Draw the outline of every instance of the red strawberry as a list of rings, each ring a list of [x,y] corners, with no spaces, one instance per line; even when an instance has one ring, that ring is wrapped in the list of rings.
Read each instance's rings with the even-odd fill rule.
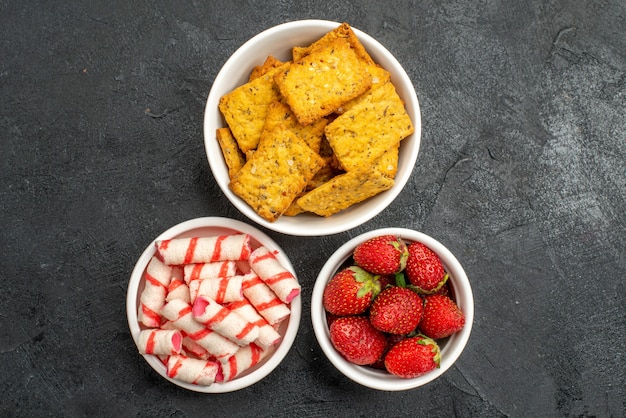
[[[373,327],[366,316],[349,316],[338,318],[331,323],[330,330],[330,336],[331,342],[337,351],[347,360],[352,363],[359,365],[367,365],[372,364],[380,358],[385,348],[386,342],[386,338],[384,334]]]
[[[416,241],[408,246],[408,250],[409,254],[406,267],[406,272],[409,280],[412,285],[418,288],[418,291],[429,294],[437,291],[444,285],[448,278],[440,259],[438,255],[425,245]]]
[[[344,269],[334,275],[325,287],[323,295],[323,304],[326,311],[332,314],[340,316],[349,315],[356,315],[364,312],[370,305],[373,299],[380,291],[380,285],[376,277],[357,266],[353,266]]]
[[[445,281],[447,282],[435,293],[438,294],[447,296],[452,297],[451,294],[450,284],[449,281]]]
[[[386,337],[386,343],[385,348],[380,358],[374,363],[370,366],[378,369],[385,370],[384,360],[387,353],[394,345],[406,338],[404,335],[394,334],[387,334]]]
[[[424,300],[424,312],[422,320],[419,325],[419,330],[425,335],[434,339],[440,339],[445,338],[462,329],[465,323],[465,317],[462,311],[450,297],[438,294],[426,296]]]
[[[332,314],[327,312],[326,314],[326,318],[327,326],[330,327],[330,326],[335,320],[339,318],[339,316],[335,315]]]
[[[422,317],[423,311],[423,303],[421,297],[415,292],[407,288],[394,286],[383,290],[373,302],[370,309],[370,320],[373,326],[381,331],[393,334],[407,334],[416,329]]]
[[[385,357],[385,366],[388,372],[402,378],[413,378],[424,374],[439,367],[440,361],[440,349],[437,343],[431,339],[420,335],[402,340],[391,348]]]
[[[387,286],[394,285],[395,281],[395,278],[391,275],[383,275],[379,277],[380,286],[381,290],[384,290]]]
[[[394,274],[404,269],[406,265],[408,254],[406,243],[400,237],[392,235],[385,235],[370,239],[357,246],[353,253],[355,263],[371,273],[381,275]]]

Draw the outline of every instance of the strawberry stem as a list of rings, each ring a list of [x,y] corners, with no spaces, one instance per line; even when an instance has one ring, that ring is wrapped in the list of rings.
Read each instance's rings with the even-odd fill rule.
[[[406,287],[406,280],[404,275],[401,271],[400,273],[395,274],[395,282],[398,287]]]

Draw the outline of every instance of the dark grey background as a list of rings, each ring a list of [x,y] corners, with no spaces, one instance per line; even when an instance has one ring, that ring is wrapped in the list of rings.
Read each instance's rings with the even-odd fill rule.
[[[356,416],[624,416],[625,383],[626,168],[626,4],[623,0],[430,1],[227,1],[154,1],[60,2],[0,0],[0,238],[0,416],[8,416]],[[201,216],[223,216],[245,220],[224,197],[211,176],[203,147],[202,122],[205,101],[217,72],[231,53],[253,35],[276,24],[306,18],[346,21],[380,40],[406,68],[421,101],[423,128],[421,152],[411,178],[401,196],[381,214],[358,229],[328,237],[298,238],[267,231],[291,257],[303,286],[304,315],[296,341],[283,364],[261,383],[236,393],[209,395],[185,391],[163,380],[138,354],[126,326],[125,294],[131,269],[142,251],[159,233],[182,221]],[[459,362],[440,379],[424,387],[400,393],[379,392],[355,385],[332,367],[316,343],[310,322],[310,297],[315,278],[326,258],[343,242],[359,233],[387,226],[409,227],[429,234],[448,246],[464,265],[475,294],[476,314],[472,336]]]

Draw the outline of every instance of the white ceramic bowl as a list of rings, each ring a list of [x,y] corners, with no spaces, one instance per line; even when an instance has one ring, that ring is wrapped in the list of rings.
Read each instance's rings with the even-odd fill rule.
[[[285,268],[295,274],[292,264],[282,249],[269,237],[257,229],[237,220],[218,217],[204,217],[190,220],[179,224],[169,229],[156,238],[145,250],[137,262],[131,275],[127,292],[127,318],[132,337],[137,345],[141,329],[137,316],[140,296],[145,284],[144,273],[148,263],[155,253],[155,245],[154,241],[167,239],[200,236],[209,236],[239,233],[246,233],[250,235],[252,247],[256,248],[262,245],[273,251],[277,252],[276,257]],[[209,393],[222,393],[234,391],[247,387],[261,380],[275,369],[285,357],[292,345],[296,337],[301,317],[301,297],[297,296],[291,303],[291,316],[282,323],[278,331],[282,336],[282,340],[273,348],[275,351],[254,367],[229,382],[215,383],[209,386],[200,386],[183,382],[167,376],[165,365],[155,355],[143,355],[153,369],[166,379],[179,386],[193,391]]]
[[[432,381],[440,376],[451,367],[461,354],[470,336],[474,313],[474,305],[472,291],[469,281],[461,265],[452,253],[440,243],[431,237],[417,231],[400,228],[386,228],[371,231],[358,236],[345,243],[330,257],[323,267],[318,276],[313,290],[311,304],[311,317],[316,338],[326,356],[337,369],[347,377],[361,385],[375,389],[387,391],[400,391],[416,388]],[[326,284],[335,273],[351,256],[357,245],[371,238],[389,234],[401,236],[407,242],[422,242],[439,255],[449,276],[452,294],[458,305],[465,314],[466,322],[463,329],[439,343],[441,350],[441,360],[439,368],[423,375],[412,379],[405,379],[394,376],[385,371],[365,366],[359,366],[346,361],[335,349],[330,340],[325,311],[323,307],[323,294]]]
[[[248,205],[228,188],[229,180],[228,171],[215,136],[216,129],[226,126],[218,107],[220,97],[246,82],[251,71],[256,66],[262,64],[269,54],[285,61],[290,59],[292,46],[306,46],[337,27],[341,23],[319,20],[303,20],[282,24],[263,31],[242,45],[226,62],[216,77],[209,93],[204,116],[204,140],[208,161],[214,177],[222,191],[235,207],[251,220],[271,230],[294,236],[318,236],[339,233],[361,225],[375,216],[387,207],[399,194],[410,177],[418,155],[421,133],[421,122],[419,104],[412,82],[400,64],[386,48],[370,36],[355,28],[353,30],[373,59],[391,73],[391,79],[404,102],[415,128],[415,132],[401,142],[397,174],[392,188],[359,204],[326,218],[310,214],[303,214],[293,217],[283,216],[273,223],[262,218]]]

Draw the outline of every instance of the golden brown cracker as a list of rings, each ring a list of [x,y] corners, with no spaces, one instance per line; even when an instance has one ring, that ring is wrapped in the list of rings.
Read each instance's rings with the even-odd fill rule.
[[[241,151],[238,146],[237,142],[232,133],[228,127],[216,129],[216,138],[220,146],[226,164],[228,168],[229,176],[232,179],[237,172],[242,168],[246,161],[245,155]]]
[[[275,56],[270,55],[266,59],[262,65],[255,66],[251,72],[249,78],[249,82],[265,74],[275,68],[279,67],[285,63],[283,62],[274,57]]]
[[[351,46],[355,51],[359,60],[367,65],[373,65],[374,61],[368,53],[348,23],[344,22],[333,30],[327,33],[322,37],[307,47],[296,47],[292,48],[292,55],[294,61],[298,60],[309,54],[315,49],[324,48],[333,42],[336,38],[342,38],[347,39]]]
[[[270,70],[265,74],[237,88],[220,99],[219,108],[225,119],[242,152],[246,152],[257,147],[263,128],[268,107],[272,103],[279,99],[280,95],[275,86],[273,78],[275,73],[281,72],[282,66]]]
[[[390,81],[390,73],[383,68],[377,65],[369,65],[365,67],[365,68],[368,73],[371,77],[372,81],[372,89],[384,84]],[[341,114],[344,113],[361,100],[367,95],[363,94],[353,99],[339,107],[336,111],[337,114]]]
[[[374,168],[380,172],[387,177],[391,178],[395,178],[397,171],[398,165],[399,151],[399,147],[400,143],[399,143],[393,147],[385,152],[374,163]]]
[[[300,138],[304,140],[317,154],[320,150],[320,146],[324,133],[324,129],[328,122],[325,118],[318,119],[308,126],[304,126],[299,123],[288,105],[278,101],[271,104],[268,110],[265,122],[264,129],[271,129],[280,124],[284,125]]]
[[[291,217],[296,216],[302,213],[305,213],[306,211],[300,207],[297,203],[296,199],[294,199],[294,200],[283,214],[285,216],[289,216]]]
[[[372,81],[363,64],[358,59],[354,50],[345,38],[337,38],[325,48],[317,49],[276,74],[275,80],[282,95],[300,123],[304,125],[308,125],[315,121],[332,113],[343,104],[367,91],[371,85]]]
[[[338,117],[325,128],[325,135],[343,169],[349,171],[369,165],[386,151],[396,145],[404,138],[413,133],[414,127],[401,99],[398,95],[392,83],[387,83],[373,89],[346,112]]]
[[[363,169],[359,169],[336,176],[329,181],[314,189],[298,199],[297,203],[303,210],[315,213],[321,216],[328,217],[353,205],[391,188],[395,181],[375,170]]]
[[[332,158],[324,158],[326,165],[319,170],[307,184],[306,191],[310,191],[318,187],[327,182],[336,176],[344,172],[335,168],[332,164]]]
[[[313,151],[304,141],[300,139],[288,129],[282,125],[271,131],[264,131],[258,149],[229,184],[230,189],[250,205],[260,216],[268,221],[273,222],[286,211],[292,202],[304,189],[307,183],[325,163],[323,159]]]

